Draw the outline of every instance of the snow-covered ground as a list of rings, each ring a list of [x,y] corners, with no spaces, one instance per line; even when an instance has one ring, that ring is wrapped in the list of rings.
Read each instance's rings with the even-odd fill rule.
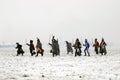
[[[61,56],[58,56],[53,58],[51,54],[47,51],[46,50],[43,57],[40,56],[40,55],[37,57],[31,57],[28,51],[23,55],[25,56],[16,56],[16,50],[13,48],[4,48],[0,49],[0,80],[120,80],[120,50],[115,48],[116,49],[109,49],[108,54],[105,56],[97,55],[92,51],[94,50],[89,51],[91,52],[91,56],[89,58],[88,56],[74,57],[75,56],[71,54],[67,55],[65,51],[61,51]]]

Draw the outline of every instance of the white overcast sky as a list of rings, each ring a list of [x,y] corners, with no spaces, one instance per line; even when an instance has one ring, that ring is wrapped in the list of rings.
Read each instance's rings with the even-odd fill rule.
[[[12,43],[17,42],[25,42],[25,40],[29,40],[31,39],[36,40],[36,36],[40,38],[42,42],[44,42],[48,43],[49,41],[49,36],[53,34],[60,40],[63,41],[67,40],[69,41],[74,39],[78,37],[83,39],[86,38],[91,39],[98,38],[100,42],[102,37],[104,37],[107,42],[111,42],[115,43],[119,41],[120,41],[120,0],[0,0],[0,43],[3,42],[8,42]]]

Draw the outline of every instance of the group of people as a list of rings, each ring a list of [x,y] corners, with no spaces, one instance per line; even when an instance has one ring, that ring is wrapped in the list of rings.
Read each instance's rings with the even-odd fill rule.
[[[37,38],[36,53],[35,51],[35,47],[33,43],[33,40],[30,40],[30,43],[26,43],[27,46],[28,44],[31,56],[35,55],[35,53],[37,58],[38,54],[42,54],[40,55],[43,56],[44,50],[42,47],[42,43],[41,43],[39,38]],[[21,54],[22,54],[23,56],[24,52],[22,48],[22,45],[17,42],[16,45],[17,45],[16,49],[17,47],[17,56]]]
[[[72,47],[74,47],[75,51],[75,56],[81,56],[82,50],[81,51],[82,46],[85,46],[84,53],[86,54],[83,56],[88,56],[86,55],[90,56],[90,54],[89,49],[90,45],[87,39],[85,39],[85,43],[83,44],[81,44],[78,38],[77,38],[74,44],[72,45],[70,42],[66,41],[67,53],[68,54],[71,52],[73,55],[73,51]],[[102,55],[106,55],[107,53],[106,47],[106,43],[102,37],[102,39],[100,43],[96,40],[98,39],[96,37],[95,40],[93,44],[93,46],[95,49],[93,50],[97,53],[96,54],[100,53]]]
[[[77,38],[74,44],[73,45],[72,47],[72,44],[70,42],[66,41],[67,53],[67,55],[70,51],[73,55],[73,50],[72,48],[73,46],[75,50],[75,56],[81,56],[82,50],[81,51],[82,45],[80,42],[78,38]],[[84,42],[83,46],[85,46],[84,52],[85,54],[86,57],[88,53],[88,56],[90,56],[89,49],[90,45],[87,40],[86,38],[85,40],[85,44]]]
[[[106,45],[107,45],[103,38],[102,39],[100,44],[97,40],[97,39],[96,37],[94,44],[92,45],[96,48],[95,49],[96,54],[101,53],[101,55],[106,55],[107,54]]]
[[[85,46],[84,52],[84,56],[90,56],[90,54],[89,49],[90,45],[87,39],[85,39],[84,45],[82,42],[82,45],[78,38],[74,41],[76,42],[73,44],[67,41],[64,42],[66,42],[67,54],[72,53],[73,55],[73,48],[71,47],[74,47],[75,51],[75,56],[81,56],[82,50],[81,51],[82,46]],[[41,43],[39,38],[37,38],[36,50],[35,52],[35,47],[33,43],[33,40],[30,40],[30,43],[26,43],[27,46],[28,44],[31,56],[35,55],[37,58],[38,54],[41,54],[42,57],[44,53],[44,49],[42,47],[42,43]],[[96,38],[93,44],[93,46],[95,49],[96,54],[102,53],[100,54],[102,55],[106,55],[107,53],[106,47],[106,43],[102,37],[102,39],[100,43],[96,40],[98,39]],[[48,43],[51,47],[50,54],[51,52],[53,57],[56,56],[60,56],[60,49],[58,41],[58,39],[55,39],[55,36],[53,36],[51,42],[52,43]],[[17,56],[21,54],[23,55],[24,54],[24,50],[22,49],[22,45],[17,42],[16,45],[17,45],[16,49],[17,47]]]

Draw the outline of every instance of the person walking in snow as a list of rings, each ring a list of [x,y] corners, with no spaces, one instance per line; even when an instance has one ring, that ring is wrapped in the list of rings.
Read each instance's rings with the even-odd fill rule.
[[[73,55],[73,51],[71,43],[67,41],[66,42],[65,40],[67,49],[67,53],[68,55],[70,51]]]
[[[81,56],[81,51],[82,53],[81,48],[81,44],[78,38],[77,38],[74,45],[73,46],[75,49],[75,56],[78,56],[76,55]]]
[[[28,44],[31,55],[32,56],[37,53],[35,53],[35,48],[33,42],[33,40],[30,40],[30,44],[26,43],[27,46]]]
[[[19,56],[21,53],[23,57],[24,52],[22,48],[22,45],[17,42],[16,45],[17,45],[16,50],[17,48],[17,55],[15,56]]]
[[[99,42],[97,40],[97,38],[96,38],[94,43],[93,46],[95,49],[94,49],[96,53],[97,54],[98,54]]]
[[[90,56],[89,49],[90,45],[87,40],[86,38],[85,40],[85,44],[82,45],[85,46],[85,50],[84,48],[85,57],[87,52],[89,57]]]
[[[59,55],[60,55],[60,51],[59,47],[58,40],[55,39],[53,35],[52,41],[53,42],[48,44],[53,48],[50,50],[50,53],[54,53],[52,55],[53,57]]]
[[[42,47],[42,43],[41,43],[39,38],[37,38],[37,43],[36,47],[37,53],[36,58],[40,52],[41,56],[43,56],[44,51]]]
[[[100,52],[102,55],[106,55],[107,54],[106,45],[107,45],[103,38],[102,39],[100,45]]]

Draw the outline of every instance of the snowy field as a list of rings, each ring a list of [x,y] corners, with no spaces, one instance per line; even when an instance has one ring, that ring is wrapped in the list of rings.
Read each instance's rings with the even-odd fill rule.
[[[31,57],[28,51],[23,55],[25,56],[16,56],[16,50],[13,48],[0,48],[0,80],[120,80],[120,47],[119,49],[113,48],[115,49],[108,49],[108,53],[107,56],[96,55],[93,51],[93,49],[91,49],[91,55],[90,57],[86,56],[83,56],[84,54],[80,57],[74,57],[74,55],[69,54],[68,56],[65,51],[61,51],[61,56],[58,56],[53,58],[51,54],[47,51],[46,50],[43,57],[40,56],[40,55],[37,57]]]

